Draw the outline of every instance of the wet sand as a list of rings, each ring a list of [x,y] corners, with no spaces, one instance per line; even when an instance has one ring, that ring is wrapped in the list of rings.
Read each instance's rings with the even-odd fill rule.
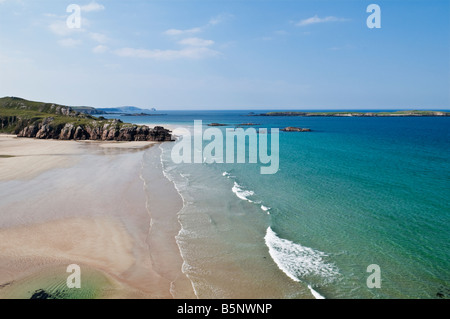
[[[63,297],[76,298],[195,298],[190,282],[182,272],[182,261],[175,239],[179,229],[176,213],[182,208],[182,202],[173,185],[163,176],[159,161],[159,149],[149,142],[109,143],[21,139],[6,135],[0,135],[0,298],[28,298],[41,289]],[[81,269],[81,279],[82,289],[75,292],[66,290],[63,279],[71,275],[65,271],[69,264],[78,264]]]

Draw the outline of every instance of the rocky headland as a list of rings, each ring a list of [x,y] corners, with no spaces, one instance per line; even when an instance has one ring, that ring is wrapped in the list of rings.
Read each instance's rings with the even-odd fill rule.
[[[76,140],[128,141],[173,141],[171,131],[159,126],[153,128],[143,125],[137,125],[123,122],[117,119],[96,118],[91,115],[75,111],[71,107],[50,103],[45,103],[29,101],[20,98],[12,97],[0,98],[0,132],[14,134],[20,137],[43,139]]]

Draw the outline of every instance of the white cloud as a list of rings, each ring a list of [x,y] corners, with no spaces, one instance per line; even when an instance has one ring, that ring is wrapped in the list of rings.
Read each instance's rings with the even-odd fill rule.
[[[284,30],[276,30],[278,31],[274,31],[269,35],[257,38],[259,40],[266,41],[270,41],[275,40],[280,37],[288,35],[288,34],[289,33]]]
[[[170,35],[175,36],[173,35],[178,35],[193,34],[198,33],[202,31],[202,28],[198,27],[194,28],[185,30],[174,29],[170,29],[164,32],[164,34]]]
[[[87,19],[83,18],[81,20],[81,28],[69,28],[66,20],[56,20],[49,24],[48,27],[51,32],[59,36],[65,36],[72,35],[76,33],[86,32],[85,31],[87,30],[83,27],[87,27],[91,24],[90,23]]]
[[[95,47],[94,47],[92,51],[97,54],[101,54],[106,52],[110,49],[107,46],[103,45],[99,45]]]
[[[199,33],[201,32],[208,27],[214,26],[225,21],[225,20],[229,19],[233,17],[233,15],[225,13],[224,13],[210,19],[206,25],[199,27],[195,27],[195,28],[180,30],[182,29],[170,29],[165,31],[164,34],[174,36],[181,35],[185,35]]]
[[[102,5],[97,3],[98,2],[93,1],[87,5],[81,6],[81,10],[85,12],[90,12],[101,11],[105,9],[106,8]]]
[[[106,35],[99,33],[97,33],[93,32],[89,34],[91,38],[92,39],[97,42],[100,43],[104,43],[108,42],[109,39],[108,38]]]
[[[339,22],[348,21],[348,20],[344,18],[340,18],[332,16],[324,17],[326,18],[321,18],[316,15],[314,16],[300,21],[295,24],[297,26],[305,26],[313,24],[323,23],[330,22]]]
[[[66,22],[61,20],[59,20],[50,24],[49,27],[50,31],[56,35],[65,36],[71,33],[77,29],[72,29],[68,28]]]
[[[75,47],[81,44],[83,42],[80,40],[78,40],[70,38],[66,38],[58,41],[59,44],[64,47]]]
[[[160,60],[172,60],[184,58],[187,59],[199,59],[203,58],[212,57],[219,55],[220,53],[214,50],[208,48],[202,47],[191,47],[178,50],[161,50],[157,49],[151,50],[141,49],[125,48],[114,51],[118,56],[125,57],[144,58]]]
[[[62,17],[57,15],[58,14],[48,13],[44,13],[43,15],[46,17],[54,18],[58,17]],[[0,1],[1,3],[1,0]]]
[[[66,36],[72,34],[76,32],[79,32],[83,29],[69,28],[67,25],[66,21],[61,20],[57,20],[57,21],[52,22],[48,27],[51,32],[57,35],[62,36]]]
[[[182,40],[178,42],[179,44],[191,46],[202,47],[210,46],[214,44],[214,41],[210,40],[200,39],[202,38],[198,38],[192,37],[194,38],[187,38]]]
[[[225,21],[235,16],[231,15],[233,14],[223,13],[219,15],[210,19],[208,24],[211,25],[216,25]]]

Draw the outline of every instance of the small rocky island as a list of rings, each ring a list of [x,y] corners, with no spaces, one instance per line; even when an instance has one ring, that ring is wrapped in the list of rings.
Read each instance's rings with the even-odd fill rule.
[[[35,102],[15,97],[0,98],[0,133],[4,133],[15,134],[19,137],[23,137],[43,139],[76,140],[128,141],[173,141],[171,131],[159,126],[153,128],[143,125],[138,125],[125,123],[117,119],[96,118],[91,115],[75,111],[71,107],[50,103]]]
[[[208,124],[208,126],[213,127],[229,126],[227,124],[217,123],[212,123]]]
[[[307,128],[291,127],[287,127],[283,129],[281,129],[281,131],[286,132],[311,132],[311,129]]]

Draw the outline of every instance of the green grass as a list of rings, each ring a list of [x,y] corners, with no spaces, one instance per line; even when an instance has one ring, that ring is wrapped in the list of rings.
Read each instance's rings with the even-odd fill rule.
[[[0,99],[0,107],[10,109],[14,109],[19,111],[24,110],[34,111],[42,113],[54,113],[52,110],[59,106],[64,107],[61,105],[32,101],[25,100],[20,98],[12,97],[5,97]]]
[[[0,120],[6,121],[9,125],[0,129],[0,133],[16,133],[26,126],[32,125],[37,125],[50,118],[49,125],[54,128],[62,129],[67,124],[72,124],[76,127],[102,127],[106,124],[114,125],[118,129],[125,127],[132,127],[134,124],[125,123],[111,119],[99,118],[89,115],[72,111],[69,116],[56,113],[57,108],[67,108],[67,106],[57,105],[57,104],[29,101],[19,98],[10,97],[0,98]]]

